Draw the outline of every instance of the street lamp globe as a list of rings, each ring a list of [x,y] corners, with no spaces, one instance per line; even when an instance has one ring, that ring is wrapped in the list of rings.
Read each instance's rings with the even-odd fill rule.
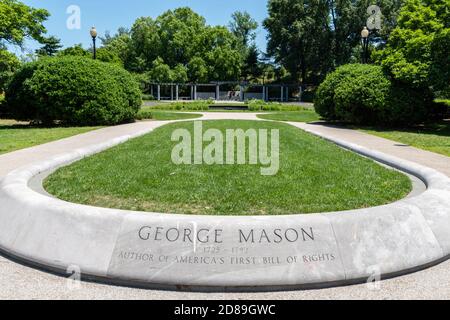
[[[367,39],[369,36],[369,31],[367,27],[364,27],[362,31],[361,30],[361,35],[363,39]]]
[[[92,27],[90,31],[90,34],[92,38],[96,38],[98,34],[96,28],[94,27]]]

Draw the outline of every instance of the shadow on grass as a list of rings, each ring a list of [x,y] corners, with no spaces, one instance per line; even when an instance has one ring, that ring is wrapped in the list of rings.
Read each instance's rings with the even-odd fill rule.
[[[368,130],[377,132],[381,133],[386,132],[400,132],[409,133],[436,135],[446,137],[450,137],[450,119],[447,119],[436,122],[428,123],[406,127],[396,127],[374,126],[369,126],[359,125],[342,122],[319,121],[313,122],[308,123],[314,125],[318,125],[341,129]]]
[[[30,122],[19,122],[12,120],[6,120],[0,119],[0,130],[11,130],[18,129],[22,130],[27,129],[45,129],[66,128],[70,128],[75,127],[70,125],[56,124],[52,125],[34,124]],[[81,128],[84,126],[76,126]],[[86,126],[84,127],[88,127],[90,126]]]
[[[450,119],[446,119],[448,120],[443,120],[438,122],[422,124],[423,125],[418,125],[407,127],[390,127],[370,126],[350,126],[355,129],[371,130],[377,132],[389,132],[394,131],[408,133],[413,133],[425,135],[434,135],[446,137],[450,137]]]

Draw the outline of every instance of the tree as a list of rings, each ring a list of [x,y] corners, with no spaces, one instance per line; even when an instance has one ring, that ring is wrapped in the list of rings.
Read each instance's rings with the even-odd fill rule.
[[[142,58],[137,57],[132,43],[131,34],[128,30],[126,33],[124,28],[120,28],[118,33],[104,42],[103,43],[104,47],[120,59],[124,68],[130,71],[135,72],[143,72],[146,70],[145,65]]]
[[[258,23],[252,18],[248,12],[241,12],[237,11],[232,14],[232,20],[229,24],[229,28],[232,33],[240,40],[244,47],[248,47],[252,41],[254,41],[256,37],[256,32],[255,32],[258,27]]]
[[[253,45],[249,48],[247,56],[244,62],[242,69],[242,77],[246,80],[252,79],[253,80],[258,79],[262,74],[262,67],[259,60],[259,51],[255,44]]]
[[[193,56],[199,51],[203,51],[202,45],[205,44],[200,42],[206,26],[206,19],[187,7],[172,10],[167,11],[157,18],[155,22],[158,27],[159,48],[160,48],[159,56],[163,57],[166,63],[173,68],[179,63],[186,65]]]
[[[367,9],[372,4],[373,0],[268,0],[269,16],[264,22],[264,26],[269,33],[268,54],[287,69],[293,79],[305,82],[318,83],[322,81],[326,74],[340,65],[350,62],[354,54],[355,47],[359,46],[361,39],[360,34],[362,27],[366,25],[368,16]],[[388,37],[393,26],[402,0],[377,0],[376,4],[380,6],[383,14],[382,29],[371,35],[371,39],[381,47]]]
[[[153,63],[152,69],[151,69],[149,73],[151,80],[158,83],[167,83],[172,82],[172,72],[170,68],[167,64],[165,64],[162,58],[158,57]]]
[[[204,60],[200,57],[193,57],[188,64],[188,74],[189,80],[195,83],[206,82],[208,78],[208,69],[206,64]]]
[[[47,32],[42,23],[47,19],[49,15],[48,11],[41,9],[36,9],[28,6],[17,0],[2,0],[0,3],[0,44],[5,45],[5,42],[14,45],[22,46],[25,39],[30,38],[34,39],[42,43],[46,39],[42,36]]]
[[[44,39],[42,43],[45,45],[36,51],[36,54],[40,56],[53,56],[63,47],[60,43],[60,39],[57,38],[53,36]]]
[[[111,63],[118,65],[123,67],[123,63],[119,56],[115,52],[111,50],[107,47],[102,47],[98,49],[97,50],[97,59],[104,62]]]
[[[431,86],[434,90],[446,90],[450,84],[450,64],[449,60],[450,52],[450,10],[450,0],[439,1],[435,0],[405,0],[398,18],[398,25],[392,32],[386,48],[380,52],[376,52],[374,56],[384,69],[396,81],[411,87],[424,89]]]
[[[172,73],[171,78],[173,82],[180,83],[186,83],[188,80],[187,68],[181,64],[178,64],[172,71]]]
[[[123,62],[124,67],[128,70],[137,73],[151,72],[154,81],[170,78],[179,82],[206,82],[214,80],[235,80],[239,78],[241,65],[245,57],[239,40],[225,27],[217,27],[207,26],[204,18],[189,8],[185,7],[167,11],[155,19],[148,17],[142,17],[136,20],[129,32],[121,32],[113,36],[107,34],[104,38],[105,47],[117,54]],[[156,70],[163,72],[161,76],[156,75]]]
[[[107,46],[113,42],[114,40],[123,35],[129,35],[130,33],[129,29],[128,29],[124,27],[120,27],[115,35],[111,36],[111,33],[108,31],[105,32],[105,37],[99,36],[99,38],[103,46]]]
[[[238,48],[237,39],[231,34],[227,28],[218,26],[216,27],[207,27],[202,34],[202,42],[207,51],[203,53],[204,59],[208,68],[209,81],[217,81],[221,80],[232,81],[238,80],[240,75],[243,57]]]
[[[20,66],[21,64],[18,58],[13,54],[4,49],[0,49],[0,93],[4,93],[5,87],[7,83],[14,73]]]
[[[432,57],[432,61],[430,71],[430,80],[433,85],[435,90],[438,96],[449,99],[450,97],[450,29],[446,28],[436,34],[431,46]]]
[[[72,46],[58,52],[57,56],[75,56],[88,57],[92,56],[90,52],[89,51],[84,49],[81,44],[77,44],[77,45]]]
[[[330,50],[328,39],[328,30],[324,27],[328,25],[328,13],[325,1],[295,0],[270,0],[268,5],[269,7],[269,16],[264,22],[264,26],[269,31],[268,54],[274,57],[276,62],[285,67],[291,74],[294,79],[306,82],[310,79],[306,78],[310,72],[316,73],[322,71],[316,65],[328,64],[323,68],[325,72],[329,70],[329,59],[325,53]]]

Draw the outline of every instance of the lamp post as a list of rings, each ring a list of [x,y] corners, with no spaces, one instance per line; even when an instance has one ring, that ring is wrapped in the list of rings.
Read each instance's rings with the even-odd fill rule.
[[[92,27],[90,31],[90,34],[93,40],[93,58],[95,61],[96,57],[96,39],[98,34],[96,28],[94,27]]]
[[[361,30],[361,34],[363,45],[363,63],[366,64],[368,63],[368,55],[369,37],[370,33],[367,27],[364,27],[362,31]]]

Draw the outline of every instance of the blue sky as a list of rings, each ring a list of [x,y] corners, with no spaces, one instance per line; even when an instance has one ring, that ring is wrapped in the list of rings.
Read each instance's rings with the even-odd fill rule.
[[[166,10],[184,6],[190,7],[195,11],[206,18],[207,23],[211,25],[227,25],[231,18],[231,14],[235,11],[247,11],[260,25],[257,36],[257,44],[263,52],[266,48],[266,33],[261,25],[267,14],[267,0],[129,0],[125,1],[97,0],[22,0],[25,4],[38,8],[45,8],[52,14],[45,24],[49,35],[57,36],[65,47],[80,43],[86,48],[90,46],[91,42],[89,35],[90,28],[94,25],[102,36],[107,29],[113,33],[121,26],[130,27],[137,18],[143,16],[157,17]],[[65,12],[70,5],[78,5],[81,10],[81,30],[69,30],[66,26],[66,22],[70,15]],[[29,52],[40,46],[29,40],[25,45]],[[15,51],[20,54],[20,49]]]

